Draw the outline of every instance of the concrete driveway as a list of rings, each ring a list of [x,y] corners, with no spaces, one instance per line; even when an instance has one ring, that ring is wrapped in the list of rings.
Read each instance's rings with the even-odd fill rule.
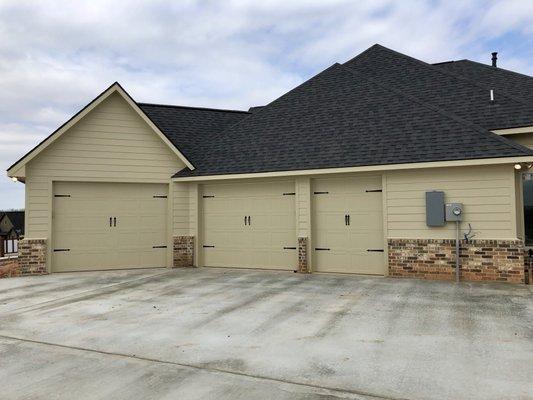
[[[532,293],[527,286],[502,284],[460,284],[335,275],[303,275],[281,272],[211,269],[192,269],[60,274],[43,277],[0,279],[0,398],[13,399],[348,399],[533,399]]]

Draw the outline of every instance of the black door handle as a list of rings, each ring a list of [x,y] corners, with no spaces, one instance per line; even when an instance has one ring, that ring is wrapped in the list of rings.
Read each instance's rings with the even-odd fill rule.
[[[350,216],[348,213],[347,218],[347,225],[350,226]]]
[[[109,217],[109,226],[112,227],[112,217]]]
[[[248,225],[251,225],[251,216],[248,216]]]
[[[114,218],[114,227],[116,227],[116,222],[117,218],[115,216]]]
[[[345,215],[345,226],[349,225],[348,224],[348,217],[349,216]]]
[[[245,216],[244,219],[244,224],[246,227],[247,223],[247,216]]]

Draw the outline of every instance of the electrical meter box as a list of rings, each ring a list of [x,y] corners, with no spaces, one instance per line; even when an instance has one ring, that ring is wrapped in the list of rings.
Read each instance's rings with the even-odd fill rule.
[[[462,221],[463,211],[463,204],[461,203],[447,203],[445,206],[445,215],[446,221],[454,222],[455,221]]]
[[[430,227],[441,227],[445,225],[444,192],[440,191],[431,191],[426,193],[426,225]]]

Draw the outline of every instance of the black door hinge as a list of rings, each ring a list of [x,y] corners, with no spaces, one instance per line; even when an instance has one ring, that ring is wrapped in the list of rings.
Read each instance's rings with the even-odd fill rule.
[[[283,193],[284,196],[288,196],[295,195],[295,192],[286,192],[288,193]]]
[[[203,245],[203,248],[215,248],[215,246],[213,245]]]
[[[296,250],[296,247],[283,247],[284,250]]]
[[[59,198],[70,198],[71,196],[72,195],[60,194],[56,194],[58,195],[54,195],[54,197]]]
[[[204,195],[201,197],[206,198],[213,198],[216,196],[212,195]]]
[[[321,194],[329,194],[329,192],[327,191],[316,191],[312,193],[316,195]]]
[[[376,192],[382,192],[382,189],[376,189],[372,190],[366,190],[367,193]]]
[[[315,251],[330,251],[330,248],[321,248],[317,247],[316,249],[315,247]]]
[[[57,252],[68,252],[71,250],[69,249],[55,249],[52,251]]]
[[[166,200],[167,196],[165,195],[154,195],[153,198],[165,198]]]
[[[384,252],[384,250],[382,249],[367,249],[367,252]]]
[[[159,245],[157,246],[153,246],[153,249],[158,249],[167,248],[167,246],[165,245]]]

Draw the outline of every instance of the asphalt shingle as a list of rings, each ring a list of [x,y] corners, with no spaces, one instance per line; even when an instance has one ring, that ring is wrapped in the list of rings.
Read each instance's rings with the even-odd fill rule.
[[[530,150],[492,133],[468,121],[447,113],[442,107],[425,104],[424,100],[398,89],[386,79],[370,79],[367,72],[361,73],[339,64],[335,64],[286,94],[224,130],[210,136],[210,142],[201,144],[203,150],[197,153],[196,169],[179,171],[175,176],[191,176],[282,171],[407,163],[532,155]]]

